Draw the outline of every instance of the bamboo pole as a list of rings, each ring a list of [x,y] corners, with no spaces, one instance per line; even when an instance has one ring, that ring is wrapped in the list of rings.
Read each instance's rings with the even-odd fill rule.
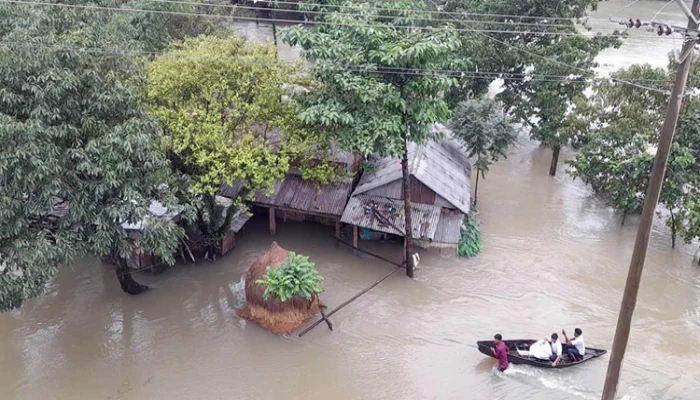
[[[375,287],[388,278],[402,267],[396,267],[390,272],[386,275],[368,287],[364,289],[331,311],[326,315],[321,318],[308,327],[297,336],[302,337],[307,333],[326,320],[331,316],[370,290]]]

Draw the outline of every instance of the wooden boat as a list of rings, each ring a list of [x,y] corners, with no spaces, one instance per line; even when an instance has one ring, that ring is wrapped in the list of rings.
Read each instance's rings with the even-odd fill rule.
[[[508,360],[510,364],[519,365],[523,364],[541,368],[550,368],[555,369],[562,368],[566,368],[581,364],[590,360],[601,356],[607,353],[605,349],[586,348],[586,352],[582,359],[574,362],[570,356],[564,355],[561,361],[556,367],[552,367],[552,361],[542,360],[526,355],[530,345],[537,341],[530,339],[519,339],[517,340],[505,340],[503,341],[507,346],[509,350],[508,355]],[[490,348],[495,346],[494,340],[488,341],[477,341],[477,345],[480,352],[485,355],[495,358]]]

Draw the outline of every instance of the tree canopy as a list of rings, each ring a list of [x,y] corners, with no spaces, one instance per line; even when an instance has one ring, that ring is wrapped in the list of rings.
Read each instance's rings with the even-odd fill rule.
[[[19,307],[26,298],[39,294],[60,266],[89,255],[129,255],[134,248],[123,226],[148,216],[148,208],[152,200],[158,200],[173,209],[177,204],[167,185],[172,179],[166,157],[154,144],[153,138],[160,136],[160,129],[140,105],[139,85],[143,76],[143,66],[136,60],[117,54],[80,51],[78,47],[128,49],[132,44],[128,39],[111,30],[107,20],[80,10],[33,8],[20,5],[1,5],[0,10],[0,36],[5,41],[19,44],[0,49],[0,224],[0,310]],[[141,249],[171,262],[174,249],[182,232],[178,227],[168,221],[152,218],[142,235]]]
[[[425,18],[415,11],[425,6],[421,1],[403,0],[390,2],[370,1],[362,4],[340,3],[350,7],[327,13],[322,19],[330,24],[307,29],[297,26],[286,32],[284,38],[288,43],[302,48],[307,59],[314,62],[313,74],[319,83],[309,95],[302,99],[301,117],[304,122],[327,127],[341,148],[367,155],[402,157],[406,216],[407,262],[410,258],[411,225],[408,187],[407,142],[421,143],[440,137],[433,127],[435,122],[448,120],[449,110],[442,94],[457,83],[455,79],[440,71],[462,45],[453,27],[443,24],[439,27],[426,25]],[[412,277],[412,266],[407,273]],[[376,7],[384,8],[380,13]]]
[[[587,36],[580,33],[578,23],[584,19],[588,9],[595,8],[598,0],[558,0],[550,1],[528,0],[457,0],[444,3],[444,10],[466,16],[462,19],[477,20],[471,24],[461,23],[462,55],[471,70],[485,72],[465,75],[457,86],[448,95],[452,103],[456,104],[467,96],[483,94],[491,82],[498,77],[503,78],[503,90],[497,97],[505,103],[509,113],[529,125],[531,138],[554,150],[549,174],[555,175],[560,148],[572,142],[576,143],[578,138],[570,135],[568,115],[575,110],[575,99],[583,95],[584,90],[590,86],[588,79],[594,76],[595,58],[603,49],[620,45],[619,38],[608,36]],[[479,20],[478,14],[517,15],[525,18]],[[443,18],[452,22],[459,18],[452,14],[444,14]],[[495,31],[486,33],[477,30],[490,30]]]
[[[622,211],[623,215],[640,213],[653,163],[660,131],[666,107],[667,97],[665,93],[623,84],[617,80],[645,80],[658,89],[668,90],[670,81],[675,77],[674,67],[667,70],[640,65],[616,72],[609,81],[604,81],[595,86],[594,94],[584,102],[588,111],[581,119],[580,128],[590,131],[586,144],[570,163],[572,176],[590,184],[594,191],[602,195],[611,206]],[[682,109],[678,127],[671,149],[667,171],[659,201],[667,211],[666,220],[672,234],[672,245],[675,245],[677,235],[681,234],[688,241],[695,237],[690,232],[697,232],[697,227],[692,226],[698,218],[691,214],[697,209],[695,205],[700,184],[700,168],[699,135],[700,109],[696,101],[689,101]],[[691,91],[698,82],[690,82],[689,86]],[[693,68],[699,68],[695,62]]]
[[[508,116],[504,114],[502,103],[489,99],[472,99],[460,102],[448,125],[454,135],[466,148],[470,158],[476,159],[473,166],[477,171],[477,175],[474,196],[474,203],[476,206],[479,176],[484,178],[491,164],[507,156],[508,149],[515,141],[517,137],[515,130]]]
[[[287,100],[293,95],[291,86],[309,83],[300,73],[300,66],[276,59],[276,48],[268,44],[251,44],[241,37],[224,38],[200,37],[187,40],[170,52],[151,63],[148,76],[148,98],[151,111],[166,128],[165,146],[173,158],[176,167],[194,177],[196,190],[200,193],[213,194],[222,182],[232,184],[236,180],[244,181],[250,193],[271,188],[274,180],[282,178],[292,166],[304,169],[322,169],[329,176],[334,170],[322,168],[322,164],[310,162],[312,158],[322,160],[330,149],[328,142],[319,137],[313,126],[302,123],[297,114],[296,103]],[[307,173],[321,181],[331,179],[323,174]]]

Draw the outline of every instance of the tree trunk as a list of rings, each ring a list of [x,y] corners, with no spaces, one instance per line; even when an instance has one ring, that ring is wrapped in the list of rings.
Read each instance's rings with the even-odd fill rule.
[[[624,226],[626,220],[627,212],[625,211],[623,211],[623,216],[622,220],[621,225]]]
[[[148,286],[143,285],[135,281],[131,275],[126,259],[119,257],[118,262],[116,269],[116,273],[122,289],[125,292],[132,295],[137,295],[148,289]]]
[[[278,56],[279,47],[278,44],[277,31],[276,24],[274,21],[272,24],[273,41],[275,48],[275,58],[279,57]]]
[[[561,147],[557,146],[557,147],[553,148],[553,152],[551,162],[550,168],[549,172],[550,176],[555,176]]]
[[[477,174],[475,186],[473,203],[475,207],[477,204],[477,194],[478,190],[479,178],[480,174],[478,170],[477,169]]]
[[[404,132],[404,145],[402,161],[403,184],[405,217],[405,251],[406,273],[408,277],[413,278],[414,274],[413,265],[411,257],[412,231],[411,211],[410,192],[410,172],[408,168],[408,143],[407,132]]]
[[[675,249],[677,230],[676,224],[675,221],[674,214],[671,210],[670,214],[671,222],[671,229],[672,237],[671,235],[672,243],[672,249]]]

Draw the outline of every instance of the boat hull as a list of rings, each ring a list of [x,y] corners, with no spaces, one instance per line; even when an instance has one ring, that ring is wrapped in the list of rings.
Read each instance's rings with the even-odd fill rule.
[[[519,365],[529,365],[535,367],[541,368],[558,369],[572,367],[586,362],[599,357],[607,353],[608,350],[591,348],[586,348],[586,353],[582,360],[574,361],[565,356],[556,367],[553,367],[551,361],[537,359],[532,357],[520,355],[517,350],[520,348],[527,347],[537,341],[532,339],[519,339],[515,340],[503,340],[508,348],[508,360],[510,364]],[[490,348],[496,346],[493,340],[487,341],[477,341],[477,347],[481,353],[490,357],[495,358]]]

